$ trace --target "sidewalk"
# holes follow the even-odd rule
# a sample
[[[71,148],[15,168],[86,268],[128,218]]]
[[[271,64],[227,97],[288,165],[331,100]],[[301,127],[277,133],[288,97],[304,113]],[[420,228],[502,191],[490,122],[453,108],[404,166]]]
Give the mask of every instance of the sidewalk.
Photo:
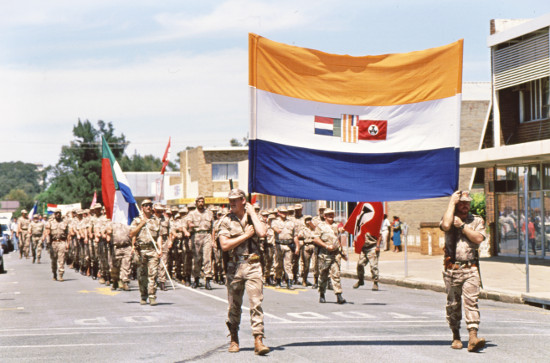
[[[528,303],[540,305],[544,308],[550,307],[550,260],[529,258],[529,293],[526,293],[525,257],[493,257],[481,259],[480,263],[483,286],[480,298],[512,303]],[[389,251],[381,251],[379,260],[380,284],[390,284],[413,288],[428,289],[440,292],[445,291],[442,275],[443,267],[443,256],[429,256],[414,252],[408,252],[407,273],[405,271],[404,252],[396,253]],[[356,265],[359,256],[350,250],[350,257],[348,262],[342,260],[341,272],[343,277],[357,279]],[[370,268],[368,265],[365,270],[365,280],[371,280]]]

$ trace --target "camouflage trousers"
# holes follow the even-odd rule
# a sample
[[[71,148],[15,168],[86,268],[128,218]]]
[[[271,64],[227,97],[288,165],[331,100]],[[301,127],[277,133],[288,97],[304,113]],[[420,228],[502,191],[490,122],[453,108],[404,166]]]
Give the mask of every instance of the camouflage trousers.
[[[302,277],[304,281],[307,280],[309,273],[312,260],[315,256],[315,251],[316,249],[314,244],[313,243],[304,244],[301,254],[302,256],[301,262],[302,260]],[[318,278],[318,269],[316,275],[314,270],[314,276]]]
[[[444,270],[443,275],[447,295],[446,312],[446,319],[451,329],[459,329],[462,317],[462,299],[464,304],[465,320],[468,329],[473,328],[478,328],[480,321],[480,314],[478,306],[478,300],[480,292],[480,280],[477,267],[472,267],[456,270]]]
[[[319,269],[320,273],[319,280],[319,292],[324,294],[326,291],[329,275],[332,282],[333,290],[336,295],[342,293],[341,281],[340,264],[340,257],[335,255],[319,254],[318,257]]]
[[[163,249],[162,254],[159,261],[158,274],[158,282],[166,282],[167,278],[167,276],[165,266],[167,267],[169,254],[169,250],[167,246],[163,246]]]
[[[274,276],[274,261],[276,252],[276,248],[275,245],[274,245],[266,243],[264,245],[264,260],[263,273],[265,278],[269,277]]]
[[[67,249],[67,242],[63,241],[56,241],[51,243],[51,267],[53,273],[58,275],[58,277],[63,277],[64,271],[65,260],[65,256]]]
[[[106,240],[101,240],[95,244],[95,248],[97,253],[97,258],[98,268],[101,276],[106,280],[108,280],[110,276],[109,266],[110,266],[109,260],[113,257],[110,254],[110,247]]]
[[[228,321],[232,327],[237,330],[240,324],[241,319],[243,296],[245,289],[249,299],[251,329],[254,336],[259,335],[264,336],[263,310],[261,305],[263,300],[263,293],[262,270],[260,262],[250,264],[246,261],[238,263],[229,261],[227,271],[227,280],[226,284],[228,292],[228,300],[229,304],[228,311]]]
[[[40,260],[41,259],[42,245],[42,237],[43,236],[39,235],[37,236],[33,236],[31,237],[32,245],[32,250],[33,262],[35,258],[36,259]]]
[[[292,262],[294,254],[289,246],[278,243],[276,245],[274,266],[276,279],[280,279],[283,278],[283,269],[286,274],[288,279],[293,280]]]
[[[142,299],[146,299],[147,297],[156,299],[156,280],[158,275],[159,259],[158,253],[153,249],[146,249],[144,250],[140,250],[139,254],[140,256],[140,263],[138,268],[138,272],[139,278],[138,277],[140,291]]]
[[[193,271],[192,273],[194,278],[200,278],[201,268],[205,277],[209,279],[212,278],[212,237],[210,233],[195,233],[193,239],[193,259],[194,257],[193,266]]]
[[[132,248],[130,245],[125,247],[114,247],[114,253],[111,260],[110,272],[111,274],[111,279],[113,283],[119,281],[124,283],[128,283],[129,281],[130,270],[131,266]]]
[[[371,244],[362,248],[357,265],[357,274],[360,281],[364,281],[365,270],[365,266],[370,263],[370,268],[373,281],[378,282],[379,280],[379,272],[378,263],[379,255],[376,250],[376,244]]]
[[[19,242],[20,244],[19,249],[20,247],[21,255],[28,259],[29,255],[30,245],[31,241],[31,237],[30,233],[25,231],[26,232],[21,232],[21,237]]]

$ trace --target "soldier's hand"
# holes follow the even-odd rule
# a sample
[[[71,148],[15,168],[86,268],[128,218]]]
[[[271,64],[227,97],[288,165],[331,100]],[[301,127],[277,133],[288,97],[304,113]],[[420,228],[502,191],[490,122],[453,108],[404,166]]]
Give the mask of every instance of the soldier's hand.
[[[459,217],[455,216],[454,218],[453,225],[457,228],[461,227],[464,223]]]
[[[459,202],[460,197],[462,193],[461,191],[456,191],[451,195],[450,204],[455,205]]]
[[[245,235],[249,238],[255,235],[255,231],[253,227],[254,226],[248,225],[245,228]]]
[[[254,208],[251,204],[247,202],[245,206],[245,210],[247,214],[251,215],[255,214],[255,212]]]

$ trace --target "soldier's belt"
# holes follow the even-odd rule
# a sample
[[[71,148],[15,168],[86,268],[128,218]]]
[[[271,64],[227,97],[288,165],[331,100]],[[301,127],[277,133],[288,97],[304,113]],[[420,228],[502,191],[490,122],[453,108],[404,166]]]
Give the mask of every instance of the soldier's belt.
[[[282,240],[276,240],[277,245],[278,244],[285,245],[289,245],[294,242],[293,240],[289,239],[284,239]]]
[[[199,230],[195,231],[195,233],[200,234],[204,234],[211,233],[211,231],[209,230]]]
[[[322,254],[330,256],[335,256],[339,254],[339,251],[337,250],[333,251],[329,251],[326,249],[321,247],[320,249],[319,247],[319,254]]]
[[[255,254],[232,256],[229,260],[230,262],[237,263],[242,263],[247,262],[250,264],[256,263],[260,262],[260,258],[258,255],[254,253]]]
[[[146,243],[138,243],[138,247],[141,249],[154,249],[154,247],[153,243],[148,242]]]
[[[463,262],[459,262],[451,263],[446,264],[445,269],[448,270],[458,270],[473,267],[478,267],[476,261],[467,261]]]
[[[40,234],[32,234],[33,237],[41,237],[42,236],[41,232]]]
[[[54,239],[56,238],[52,239],[52,242],[66,242],[66,239]]]
[[[313,240],[307,241],[309,240],[305,240],[304,243],[305,245],[309,245],[314,243]]]

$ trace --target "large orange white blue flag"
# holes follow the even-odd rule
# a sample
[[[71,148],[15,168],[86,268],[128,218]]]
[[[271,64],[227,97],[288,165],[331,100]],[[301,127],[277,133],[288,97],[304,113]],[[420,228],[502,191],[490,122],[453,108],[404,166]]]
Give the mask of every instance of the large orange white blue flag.
[[[462,80],[462,40],[440,47],[407,53],[357,57],[324,53],[320,51],[278,43],[254,34],[249,34],[249,83],[251,94],[251,119],[249,149],[249,191],[281,196],[344,201],[368,200],[375,201],[407,200],[438,197],[452,194],[458,185],[460,112]]]

